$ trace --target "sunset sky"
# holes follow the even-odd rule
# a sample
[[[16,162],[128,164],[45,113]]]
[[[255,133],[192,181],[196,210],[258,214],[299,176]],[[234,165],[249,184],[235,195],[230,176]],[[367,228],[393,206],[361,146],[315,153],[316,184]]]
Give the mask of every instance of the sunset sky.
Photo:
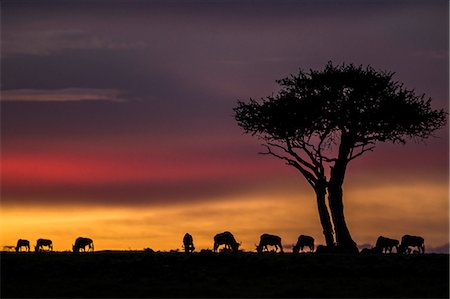
[[[371,65],[376,69],[396,72],[394,78],[420,94],[424,93],[433,99],[433,107],[448,110],[449,88],[449,1],[253,1],[5,1],[1,2],[1,181],[0,246],[16,244],[18,238],[27,239],[34,245],[37,238],[52,238],[56,250],[69,250],[76,236],[92,237],[96,249],[141,249],[167,250],[181,248],[183,234],[192,233],[197,249],[213,247],[213,235],[229,229],[246,250],[253,250],[262,232],[280,235],[285,246],[295,243],[300,233],[314,236],[318,245],[324,243],[313,190],[297,172],[277,159],[257,154],[263,150],[259,140],[242,132],[233,117],[233,109],[238,99],[259,98],[278,92],[276,81],[302,69],[322,69],[327,62]],[[351,162],[344,188],[344,202],[347,221],[354,240],[359,244],[373,244],[379,235],[399,239],[405,234],[422,235],[429,250],[449,243],[449,144],[448,125],[424,143],[411,141],[405,145],[378,144],[376,150]]]

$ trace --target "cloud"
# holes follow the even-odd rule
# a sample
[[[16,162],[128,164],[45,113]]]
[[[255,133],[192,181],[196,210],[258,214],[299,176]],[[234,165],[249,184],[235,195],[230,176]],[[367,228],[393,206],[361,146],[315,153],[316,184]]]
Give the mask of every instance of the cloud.
[[[369,248],[369,249],[373,247],[373,245],[369,243],[364,243],[362,244],[358,244],[357,246],[360,251],[363,249],[368,248]]]
[[[1,91],[0,98],[1,101],[28,102],[61,102],[84,101],[105,101],[122,102],[126,100],[120,96],[122,94],[119,90],[111,89],[81,88],[67,88],[63,89],[14,89]]]
[[[442,60],[448,60],[450,52],[447,50],[433,49],[431,50],[426,50],[416,51],[411,55],[415,58],[419,59],[423,59]]]
[[[448,254],[449,252],[449,243],[447,243],[440,246],[432,247],[430,246],[426,247],[426,251],[429,253],[444,253]]]
[[[117,151],[108,158],[108,148],[101,155],[85,152],[79,156],[68,153],[54,154],[50,148],[48,154],[39,154],[39,150],[34,151],[33,155],[16,155],[3,151],[1,167],[2,203],[12,203],[18,198],[24,201],[54,204],[66,202],[88,202],[95,204],[121,205],[126,201],[127,205],[204,201],[209,201],[219,197],[224,197],[262,189],[267,193],[279,189],[280,183],[285,189],[291,180],[298,187],[296,178],[278,178],[279,174],[266,173],[267,166],[263,166],[255,160],[235,161],[233,157],[225,158],[218,157],[204,160],[195,157],[195,153],[183,152],[184,158],[171,153],[164,155],[149,152],[130,154],[128,158]]]
[[[146,43],[142,41],[132,41],[116,40],[92,34],[86,31],[77,29],[50,29],[52,30],[27,31],[15,32],[15,35],[4,35],[2,49],[3,55],[23,54],[34,55],[48,55],[69,49],[82,49],[86,50],[97,49],[118,50],[125,49],[140,49],[146,47]]]

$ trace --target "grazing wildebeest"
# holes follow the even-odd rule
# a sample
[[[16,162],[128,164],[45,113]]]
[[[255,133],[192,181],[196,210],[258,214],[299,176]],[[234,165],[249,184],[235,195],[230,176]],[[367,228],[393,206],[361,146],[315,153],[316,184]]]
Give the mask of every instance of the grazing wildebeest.
[[[193,240],[192,236],[188,233],[186,233],[183,238],[183,247],[186,253],[189,253],[194,251],[195,249],[193,242]]]
[[[418,252],[424,254],[425,252],[424,238],[418,236],[404,235],[401,240],[401,244],[398,247],[398,253],[402,254],[406,252],[410,253],[411,251],[409,247],[417,247]]]
[[[21,247],[25,247],[29,253],[30,249],[30,244],[28,240],[19,239],[17,242],[16,251],[17,252],[21,251]]]
[[[78,238],[77,238],[74,245],[73,246],[73,252],[78,252],[82,249],[84,251],[86,251],[84,247],[89,246],[89,251],[94,251],[94,247],[93,240],[89,238],[80,237]]]
[[[225,232],[214,235],[214,250],[212,251],[216,252],[218,247],[221,245],[225,245],[225,247],[229,246],[235,254],[237,252],[240,245],[241,244],[237,243],[234,237],[230,232],[227,231]]]
[[[51,251],[53,250],[53,245],[51,240],[45,239],[38,239],[36,244],[35,249],[36,252],[44,250],[43,249],[43,247],[48,247],[48,250]]]
[[[309,247],[310,251],[310,252],[314,251],[314,238],[310,236],[302,235],[300,235],[298,239],[297,243],[293,248],[293,253],[298,253],[301,251],[303,251],[303,249],[305,246]]]
[[[399,241],[394,239],[387,238],[382,236],[379,236],[376,243],[375,247],[376,249],[374,250],[381,253],[385,252],[386,254],[387,252],[392,253],[392,250],[394,246],[398,252],[398,249]]]
[[[277,250],[280,249],[280,252],[283,253],[283,248],[281,243],[281,239],[279,236],[268,234],[262,234],[260,237],[260,241],[259,245],[255,246],[258,253],[262,253],[264,250],[268,251],[268,247],[266,246],[275,246],[275,251],[279,251]]]

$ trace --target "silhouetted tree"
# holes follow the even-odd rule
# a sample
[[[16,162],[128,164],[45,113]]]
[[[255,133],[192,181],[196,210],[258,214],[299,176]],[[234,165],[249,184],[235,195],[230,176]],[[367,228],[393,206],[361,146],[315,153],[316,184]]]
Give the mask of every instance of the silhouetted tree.
[[[347,227],[344,215],[343,196],[342,188],[348,163],[368,151],[373,150],[377,142],[405,143],[408,138],[423,140],[445,125],[447,113],[443,110],[436,110],[431,107],[431,99],[407,89],[393,78],[394,73],[375,70],[371,67],[356,66],[352,64],[335,66],[330,61],[322,71],[311,70],[307,72],[300,70],[298,74],[277,81],[282,88],[279,92],[260,101],[251,99],[247,102],[239,101],[235,110],[235,118],[244,131],[263,139],[266,151],[260,154],[271,155],[285,161],[289,165],[295,167],[305,178],[315,191],[320,219],[327,245],[334,245],[333,230],[336,235],[336,242],[339,251],[353,253],[358,251]],[[328,209],[325,198],[328,193]],[[331,224],[329,210],[334,227]]]

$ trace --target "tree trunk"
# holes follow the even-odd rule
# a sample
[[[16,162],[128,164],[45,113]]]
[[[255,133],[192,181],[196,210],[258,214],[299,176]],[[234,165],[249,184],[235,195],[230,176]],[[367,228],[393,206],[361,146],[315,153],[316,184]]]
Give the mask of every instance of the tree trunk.
[[[325,199],[326,197],[326,181],[322,181],[316,185],[315,189],[317,200],[318,210],[321,224],[323,229],[323,233],[325,238],[326,244],[329,247],[334,247],[335,243],[334,242],[333,229],[329,212]]]
[[[347,253],[358,253],[357,245],[353,240],[347,227],[344,214],[343,197],[343,192],[342,188],[344,181],[346,169],[348,162],[348,155],[350,151],[350,143],[346,141],[344,135],[341,139],[341,143],[339,150],[338,158],[331,171],[330,180],[328,186],[328,196],[329,204],[335,230],[337,247],[338,252]]]
[[[344,208],[342,199],[343,197],[342,188],[339,184],[335,184],[330,180],[329,190],[329,194],[328,198],[332,217],[335,231],[336,235],[336,241],[339,252],[348,253],[358,253],[357,245],[353,240],[346,224],[344,213]]]

